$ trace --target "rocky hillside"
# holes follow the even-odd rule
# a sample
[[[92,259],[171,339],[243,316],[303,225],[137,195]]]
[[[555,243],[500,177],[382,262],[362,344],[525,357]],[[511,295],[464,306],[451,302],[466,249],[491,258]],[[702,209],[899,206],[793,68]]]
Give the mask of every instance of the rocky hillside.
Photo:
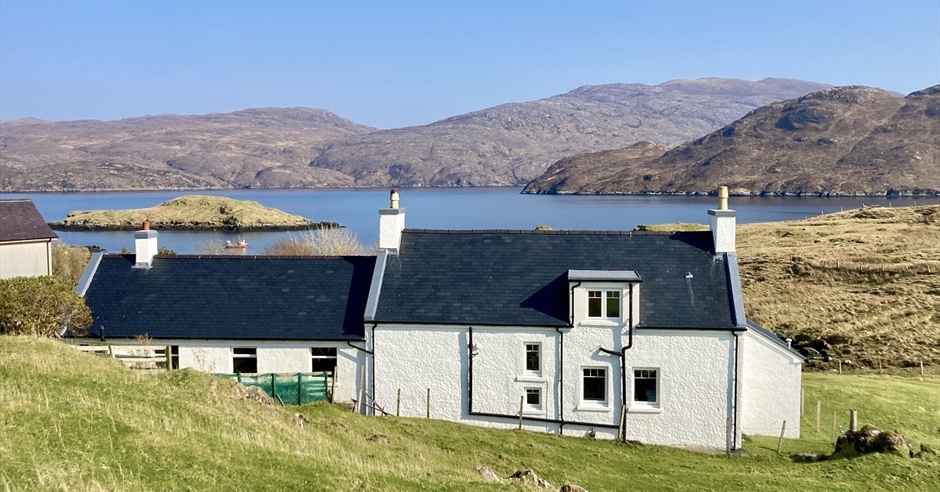
[[[300,108],[263,108],[230,113],[192,116],[162,115],[111,121],[82,120],[56,123],[33,119],[3,122],[0,129],[0,191],[127,190],[226,188],[233,187],[324,187],[353,185],[352,179],[340,173],[307,165],[328,143],[347,136],[371,132],[373,128],[362,126],[323,110]]]
[[[709,193],[721,185],[729,186],[733,194],[883,195],[888,194],[937,195],[940,190],[940,89],[937,85],[899,99],[880,89],[850,86],[821,90],[796,99],[771,104],[753,111],[744,117],[699,139],[685,143],[645,162],[616,153],[595,153],[557,162],[545,174],[528,185],[526,193]]]
[[[765,79],[758,82],[718,78],[673,81],[654,86],[639,84],[614,84],[582,87],[567,93],[531,102],[506,104],[421,126],[382,131],[344,139],[332,145],[313,161],[312,166],[339,171],[353,177],[359,186],[472,186],[523,185],[543,172],[558,159],[594,151],[618,148],[641,141],[650,141],[666,145],[674,145],[722,126],[756,108],[772,102],[799,96],[828,86],[815,83],[782,79]]]
[[[52,123],[33,118],[0,124],[0,191],[122,190],[251,187],[447,186],[521,185],[541,174],[552,163],[563,157],[626,146],[644,140],[671,146],[720,127],[758,107],[827,87],[817,83],[771,78],[756,82],[728,79],[676,80],[659,85],[617,84],[584,87],[539,101],[506,104],[421,126],[381,131],[358,125],[326,111],[298,108],[246,110],[234,113],[193,116],[152,116],[114,121],[79,121]]]

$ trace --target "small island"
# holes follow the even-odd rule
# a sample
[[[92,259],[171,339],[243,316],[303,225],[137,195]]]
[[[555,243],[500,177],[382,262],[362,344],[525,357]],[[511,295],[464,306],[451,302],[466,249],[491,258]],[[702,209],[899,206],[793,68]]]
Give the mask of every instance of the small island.
[[[153,229],[160,230],[191,231],[287,231],[342,227],[334,222],[313,222],[301,216],[289,214],[277,209],[263,206],[259,202],[215,196],[190,195],[176,198],[150,208],[119,210],[74,211],[69,213],[66,220],[48,223],[53,229],[65,231],[119,231],[139,229],[145,220],[149,221]]]

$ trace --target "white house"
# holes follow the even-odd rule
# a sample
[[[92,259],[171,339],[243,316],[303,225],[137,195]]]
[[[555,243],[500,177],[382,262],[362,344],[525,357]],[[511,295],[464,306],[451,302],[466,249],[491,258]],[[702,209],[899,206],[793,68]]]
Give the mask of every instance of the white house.
[[[156,231],[137,231],[135,255],[95,255],[78,287],[93,311],[93,336],[126,340],[145,333],[158,344],[173,346],[179,365],[211,372],[302,372],[337,366],[337,400],[370,399],[386,411],[493,427],[516,427],[521,416],[526,429],[570,435],[615,436],[657,444],[740,448],[742,434],[779,435],[782,422],[787,420],[786,437],[798,437],[802,357],[776,336],[746,319],[735,253],[735,211],[727,209],[726,190],[717,209],[708,211],[712,231],[671,233],[603,231],[406,230],[404,212],[393,189],[390,207],[380,210],[380,250],[375,257],[310,258],[157,255]]]
[[[332,373],[335,381],[335,401],[349,401],[357,394],[358,372],[365,356],[362,316],[375,260],[372,256],[329,257],[220,256],[156,255],[158,232],[146,228],[135,233],[136,250],[134,255],[94,254],[77,288],[91,309],[93,321],[89,336],[114,343],[133,343],[136,336],[147,336],[156,345],[171,346],[173,365],[178,368],[190,368],[213,373],[298,373],[326,371]]]
[[[802,357],[776,336],[745,319],[735,253],[735,212],[726,208],[726,194],[719,209],[710,211],[712,231],[667,233],[589,231],[457,231],[404,229],[404,210],[396,206],[381,210],[381,242],[365,316],[370,357],[371,393],[384,409],[400,407],[401,415],[424,416],[493,427],[517,427],[521,409],[524,428],[556,433],[615,437],[622,424],[624,438],[648,443],[725,447],[729,434],[732,448],[740,448],[741,434],[779,435],[782,421],[788,420],[787,437],[798,437]]]
[[[40,276],[52,274],[52,265],[51,242],[58,237],[45,221],[30,199],[16,199],[14,200],[0,200],[0,279],[22,276]]]

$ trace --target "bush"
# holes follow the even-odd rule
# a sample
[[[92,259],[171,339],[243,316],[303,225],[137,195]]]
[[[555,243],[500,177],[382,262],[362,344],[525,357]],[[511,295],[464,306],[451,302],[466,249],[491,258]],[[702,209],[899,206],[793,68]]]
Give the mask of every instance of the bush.
[[[367,254],[367,250],[358,240],[354,233],[344,228],[323,228],[301,232],[299,235],[293,235],[287,239],[280,240],[263,250],[263,254],[278,256],[355,256]]]
[[[56,337],[61,328],[66,327],[77,336],[83,336],[92,322],[91,313],[83,298],[73,291],[73,287],[65,281],[53,276],[41,277],[17,277],[0,280],[0,335],[27,335],[45,337]]]
[[[61,279],[73,287],[77,285],[80,278],[90,258],[91,254],[88,248],[82,247],[74,247],[61,243],[57,243],[52,248],[52,255],[53,275]]]

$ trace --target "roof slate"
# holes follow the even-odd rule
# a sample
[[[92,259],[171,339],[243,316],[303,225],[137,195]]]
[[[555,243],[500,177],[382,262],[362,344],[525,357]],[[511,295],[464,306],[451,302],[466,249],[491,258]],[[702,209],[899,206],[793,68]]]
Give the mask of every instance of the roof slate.
[[[13,200],[0,200],[0,241],[19,241],[57,238],[56,233],[51,229],[30,199],[17,199]]]
[[[711,232],[646,233],[640,234],[587,231],[448,231],[404,230],[401,242],[400,255],[389,255],[375,321],[397,323],[529,326],[567,326],[569,295],[567,274],[568,270],[635,270],[643,280],[640,286],[640,326],[649,328],[734,329],[727,262],[723,255],[714,255]]]
[[[320,257],[156,256],[150,269],[133,268],[135,255],[106,255],[102,259],[86,293],[86,301],[91,309],[94,322],[90,335],[98,337],[102,326],[106,337],[131,337],[146,333],[150,338],[173,339],[308,340],[363,340],[363,315],[375,261],[375,257]]]

